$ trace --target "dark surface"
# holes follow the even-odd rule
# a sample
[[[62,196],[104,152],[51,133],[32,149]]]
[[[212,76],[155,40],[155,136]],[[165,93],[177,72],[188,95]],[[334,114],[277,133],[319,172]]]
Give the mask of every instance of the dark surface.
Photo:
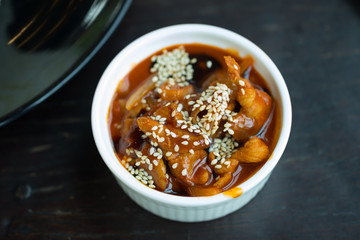
[[[101,50],[75,78],[50,98],[21,118],[0,129],[0,239],[225,239],[360,239],[360,146],[360,103],[360,7],[357,1],[324,0],[288,1],[283,0],[241,1],[145,1],[134,1],[124,20],[114,34]],[[92,137],[90,122],[90,111],[93,94],[100,76],[111,59],[128,43],[147,32],[168,25],[189,22],[214,24],[237,32],[255,42],[274,60],[287,82],[293,105],[293,126],[288,146],[268,183],[255,199],[242,209],[221,219],[208,222],[187,224],[168,221],[153,215],[139,207],[124,194],[99,156]]]

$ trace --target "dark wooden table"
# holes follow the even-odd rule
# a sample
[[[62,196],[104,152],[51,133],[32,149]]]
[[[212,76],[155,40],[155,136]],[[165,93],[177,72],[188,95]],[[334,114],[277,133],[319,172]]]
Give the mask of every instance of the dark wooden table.
[[[301,0],[297,1],[275,0],[240,0],[228,1],[206,0],[166,1],[162,0],[140,1],[135,0],[123,21],[110,39],[101,50],[69,83],[40,105],[22,117],[0,129],[0,239],[229,239],[360,239],[360,98],[360,1],[322,0]],[[208,222],[191,224],[168,221],[153,215],[139,207],[124,194],[99,156],[92,137],[90,122],[90,112],[93,95],[100,76],[110,61],[120,50],[137,37],[157,28],[178,23],[207,23],[227,28],[244,36],[256,43],[274,60],[285,78],[291,96],[293,109],[293,126],[287,149],[266,186],[253,201],[235,213],[220,219]]]

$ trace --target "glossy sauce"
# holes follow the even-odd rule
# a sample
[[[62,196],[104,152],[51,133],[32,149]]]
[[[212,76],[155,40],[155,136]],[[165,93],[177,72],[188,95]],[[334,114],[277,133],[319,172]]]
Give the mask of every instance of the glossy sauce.
[[[119,129],[124,113],[121,106],[142,83],[147,79],[153,76],[149,69],[152,67],[151,56],[136,65],[120,82],[109,110],[109,127],[116,154],[121,159],[127,146],[123,146],[125,141],[121,141],[121,135]],[[200,44],[183,44],[191,59],[196,57],[197,63],[193,64],[194,72],[194,78],[190,82],[195,88],[197,93],[204,90],[201,85],[205,79],[206,79],[217,70],[227,71],[227,67],[224,60],[224,56],[232,56],[240,65],[244,60],[235,51],[222,49],[212,46]],[[257,134],[269,147],[272,153],[277,141],[279,130],[279,119],[275,100],[272,112],[268,120],[264,125],[261,131]],[[260,169],[264,165],[266,161],[261,161],[263,162],[250,164],[248,163],[240,163],[232,178],[231,182],[221,190],[225,191],[245,181]],[[251,65],[244,73],[242,77],[249,79],[253,85],[271,95],[264,79]],[[179,191],[176,191],[170,186],[165,192],[182,195],[186,195],[180,187],[176,187]],[[170,185],[179,185],[175,177],[170,176]],[[141,145],[141,131],[134,141]],[[206,66],[206,62],[210,60],[213,66],[209,70]],[[179,44],[171,47],[165,48],[169,51],[180,46]],[[151,55],[158,55],[162,53],[162,50]],[[211,181],[215,181],[212,177]]]

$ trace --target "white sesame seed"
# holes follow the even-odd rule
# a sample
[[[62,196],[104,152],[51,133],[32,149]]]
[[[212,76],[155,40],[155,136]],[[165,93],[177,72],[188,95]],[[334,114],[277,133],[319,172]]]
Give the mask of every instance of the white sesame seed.
[[[181,103],[180,103],[177,108],[178,111],[180,112],[182,110],[183,106]]]
[[[183,169],[181,173],[184,177],[187,173],[187,170],[185,169]]]
[[[153,147],[151,147],[149,153],[150,151],[150,155],[154,155],[153,154],[155,150],[155,148]]]
[[[151,164],[149,164],[148,169],[151,171],[153,169],[153,165]]]
[[[194,140],[193,145],[196,146],[200,145],[200,143],[196,141],[195,142]]]
[[[245,91],[242,87],[241,90],[241,91],[243,95],[245,95]]]
[[[174,163],[172,166],[173,169],[176,169],[178,165],[178,163]]]
[[[140,151],[136,150],[135,149],[135,153],[139,158],[143,155],[142,154]]]
[[[154,131],[158,129],[158,126],[154,126],[154,128],[153,126],[151,130]]]
[[[217,169],[220,169],[222,166],[219,164],[215,165],[216,170]]]
[[[164,155],[166,155],[166,157],[168,157],[172,155],[172,152],[168,152]]]
[[[239,80],[239,85],[243,87],[245,86],[245,82],[243,80]]]
[[[177,152],[179,151],[179,146],[176,144],[174,148],[174,151]]]
[[[238,70],[238,66],[235,64],[233,65],[236,70]]]
[[[154,76],[152,79],[153,82],[156,82],[160,79],[156,76]]]
[[[217,160],[215,159],[211,161],[211,165],[213,165],[217,164]]]
[[[188,141],[185,141],[181,142],[181,144],[186,145],[188,145]]]
[[[211,68],[212,66],[212,60],[211,62],[210,60],[206,62],[206,64],[207,68]]]
[[[194,154],[194,150],[192,149],[191,149],[188,151],[192,154]]]

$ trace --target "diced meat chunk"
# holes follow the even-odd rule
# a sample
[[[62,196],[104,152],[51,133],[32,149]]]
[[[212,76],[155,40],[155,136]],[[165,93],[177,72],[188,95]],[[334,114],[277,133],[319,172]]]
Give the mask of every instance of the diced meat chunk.
[[[201,135],[196,133],[187,131],[186,129],[176,128],[168,124],[164,125],[153,119],[149,117],[141,117],[136,120],[142,132],[149,133],[149,136],[152,141],[157,142],[162,149],[167,151],[174,152],[187,153],[191,150],[198,150],[205,149],[209,147],[210,142],[206,142],[205,138]]]
[[[260,162],[268,158],[270,154],[270,151],[267,145],[259,138],[255,136],[248,140],[243,147],[240,147],[237,151],[232,154],[231,158],[234,159],[238,160],[239,162],[248,163],[255,163]]]
[[[145,163],[140,163],[139,167],[144,169],[152,178],[154,182],[154,184],[159,190],[164,191],[166,188],[168,184],[168,180],[166,176],[166,167],[162,158],[157,158],[150,154],[151,145],[149,143],[145,143],[141,151],[143,157],[143,161],[145,158]]]
[[[207,153],[203,150],[197,150],[193,154],[189,153],[173,153],[167,157],[169,168],[171,172],[175,177],[179,179],[184,183],[190,186],[197,185],[195,184],[205,185],[210,180],[211,174],[211,170],[206,163]]]

